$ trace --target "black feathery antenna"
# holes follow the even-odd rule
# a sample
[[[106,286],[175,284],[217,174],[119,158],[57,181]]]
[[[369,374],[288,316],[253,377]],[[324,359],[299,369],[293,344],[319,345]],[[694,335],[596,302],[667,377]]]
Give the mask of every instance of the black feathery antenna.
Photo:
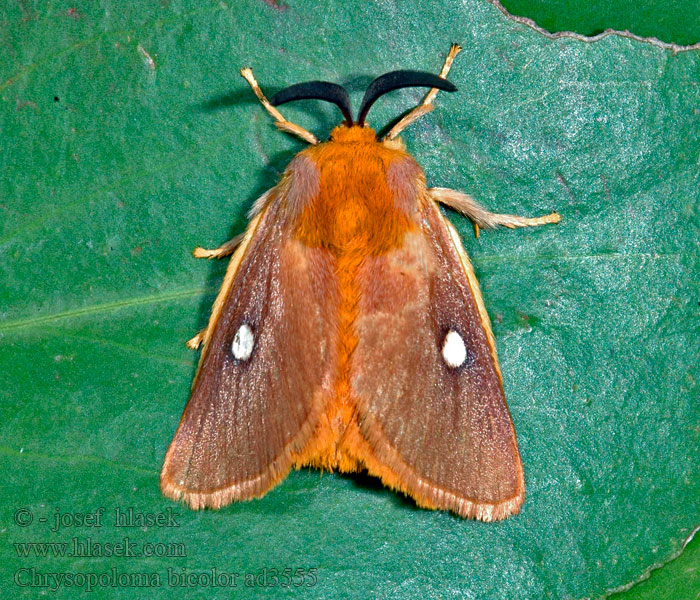
[[[274,94],[270,100],[270,102],[274,107],[292,101],[306,99],[316,99],[328,101],[337,105],[340,109],[348,126],[352,126],[354,123],[349,95],[347,91],[340,85],[328,82],[320,81],[311,81],[292,85]]]
[[[445,91],[452,92],[458,90],[452,83],[443,78],[431,73],[418,71],[404,70],[397,70],[378,77],[371,82],[366,91],[362,101],[358,116],[357,124],[362,126],[369,111],[374,102],[380,97],[385,94],[396,89],[408,87],[424,87],[437,88]]]

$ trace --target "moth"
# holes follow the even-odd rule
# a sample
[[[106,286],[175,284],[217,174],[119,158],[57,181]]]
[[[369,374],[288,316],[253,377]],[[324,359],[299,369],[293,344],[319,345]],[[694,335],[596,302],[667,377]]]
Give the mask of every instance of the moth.
[[[311,144],[292,158],[279,183],[256,200],[246,232],[214,250],[194,249],[195,257],[217,258],[233,254],[206,328],[187,343],[203,349],[189,400],[165,458],[160,481],[163,493],[196,509],[221,507],[231,502],[261,497],[295,468],[306,466],[343,472],[366,471],[389,487],[409,495],[421,507],[446,510],[483,521],[499,520],[518,512],[524,499],[523,471],[514,429],[504,395],[494,338],[475,274],[458,235],[438,206],[443,204],[469,217],[477,228],[536,226],[560,221],[558,213],[535,218],[490,213],[461,191],[426,187],[424,172],[397,135],[432,108],[438,90],[456,91],[446,77],[460,46],[453,45],[439,75],[414,71],[395,71],[376,78],[368,87],[355,120],[347,91],[337,84],[315,81],[291,85],[267,100],[249,68],[240,71],[279,128]],[[338,105],[344,119],[325,142],[282,116],[275,106],[301,99],[321,99]],[[381,139],[365,122],[372,103],[391,90],[414,86],[430,88],[428,95]]]

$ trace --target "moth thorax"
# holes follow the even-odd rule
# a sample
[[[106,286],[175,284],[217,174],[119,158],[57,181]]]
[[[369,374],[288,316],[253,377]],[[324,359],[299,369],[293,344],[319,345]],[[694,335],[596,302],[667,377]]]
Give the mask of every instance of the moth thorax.
[[[254,345],[254,338],[253,331],[247,323],[243,323],[236,332],[231,347],[232,353],[235,359],[238,360],[244,361],[249,359],[252,353]]]

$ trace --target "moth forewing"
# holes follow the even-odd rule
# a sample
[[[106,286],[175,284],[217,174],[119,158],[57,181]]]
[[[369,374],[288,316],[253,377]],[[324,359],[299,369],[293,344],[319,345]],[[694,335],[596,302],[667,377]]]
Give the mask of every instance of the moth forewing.
[[[494,367],[498,375],[499,379],[502,384],[502,376],[496,350],[495,338],[492,331],[490,319],[484,303],[479,284],[470,260],[464,248],[458,233],[454,227],[440,211],[435,205],[435,211],[439,216],[439,218],[448,232],[453,244],[455,250],[458,254],[463,272],[478,308],[481,322],[486,334],[490,349],[492,354]]]
[[[197,371],[194,378],[192,385],[194,387],[203,360],[206,354],[210,338],[215,326],[218,321],[226,299],[230,292],[234,280],[242,260],[245,255],[251,240],[259,226],[260,221],[264,215],[263,211],[254,216],[248,225],[245,235],[237,247],[227,267],[223,282],[213,304],[211,314],[207,326],[200,335],[201,353]]]
[[[166,456],[161,476],[161,487],[167,496],[185,500],[194,508],[219,507],[232,501],[260,496],[286,475],[316,429],[322,406],[323,387],[333,363],[331,348],[335,334],[330,316],[335,310],[331,262],[323,249],[305,248],[294,242],[285,208],[285,194],[280,194],[252,222],[245,240],[232,259],[205,336],[205,346],[191,396]],[[313,277],[308,272],[309,267],[315,269]],[[307,337],[312,330],[317,337]]]

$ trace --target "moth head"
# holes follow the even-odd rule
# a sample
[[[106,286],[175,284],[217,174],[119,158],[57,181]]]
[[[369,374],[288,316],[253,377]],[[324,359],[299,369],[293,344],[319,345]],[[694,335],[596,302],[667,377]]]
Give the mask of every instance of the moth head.
[[[432,73],[407,70],[398,70],[390,72],[378,77],[371,82],[364,95],[356,122],[353,117],[349,94],[343,87],[337,84],[323,81],[311,81],[292,85],[276,93],[269,101],[274,107],[294,100],[315,99],[331,102],[338,106],[344,117],[344,122],[335,130],[355,127],[366,128],[366,118],[369,111],[375,101],[385,94],[397,89],[409,87],[422,87],[435,88],[453,93],[457,88],[449,81]]]

